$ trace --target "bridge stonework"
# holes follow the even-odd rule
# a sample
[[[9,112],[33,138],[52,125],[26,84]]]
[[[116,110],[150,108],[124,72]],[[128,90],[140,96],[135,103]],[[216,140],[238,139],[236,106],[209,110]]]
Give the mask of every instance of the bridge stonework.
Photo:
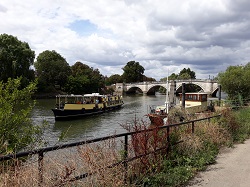
[[[140,82],[136,83],[116,83],[116,87],[115,92],[119,94],[122,94],[132,92],[139,89],[143,94],[154,94],[156,90],[160,87],[163,87],[167,89],[167,83],[165,82]],[[213,94],[213,97],[216,93],[219,87],[219,85],[217,81],[209,79],[190,79],[186,80],[181,80],[169,81],[168,88],[169,91],[173,89],[173,87],[176,87],[176,90],[180,89],[182,85],[182,83],[189,84],[193,84],[199,86],[202,90],[202,91],[207,93],[212,96]]]

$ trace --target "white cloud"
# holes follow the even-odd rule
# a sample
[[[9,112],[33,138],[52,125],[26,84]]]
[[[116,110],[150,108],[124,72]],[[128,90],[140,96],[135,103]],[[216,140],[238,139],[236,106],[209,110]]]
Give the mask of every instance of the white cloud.
[[[189,67],[196,72],[197,78],[206,78],[210,75],[215,76],[220,72],[225,70],[230,65],[243,64],[249,62],[250,25],[249,21],[250,13],[248,9],[250,2],[246,0],[235,1],[231,0],[212,0],[208,1],[190,0],[185,1],[177,0],[162,1],[158,0],[137,1],[125,0],[103,0],[88,1],[84,0],[72,1],[68,0],[58,1],[45,0],[41,1],[25,0],[21,1],[15,0],[2,0],[0,4],[0,15],[2,19],[0,23],[0,34],[5,33],[17,36],[19,40],[28,42],[37,55],[45,50],[55,50],[63,56],[71,66],[78,60],[100,70],[103,75],[122,74],[122,69],[128,61],[133,60],[138,61],[145,69],[145,75],[159,79],[165,77],[167,69],[170,73],[177,73],[184,68]],[[83,23],[80,27],[72,28],[73,23]]]

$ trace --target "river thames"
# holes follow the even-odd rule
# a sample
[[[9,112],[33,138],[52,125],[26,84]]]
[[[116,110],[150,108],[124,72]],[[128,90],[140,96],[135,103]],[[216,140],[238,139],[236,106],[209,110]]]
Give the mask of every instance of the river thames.
[[[145,95],[131,95],[127,96],[123,96],[124,104],[122,108],[118,110],[105,113],[98,115],[90,116],[83,118],[74,120],[64,121],[55,121],[52,110],[55,104],[55,99],[38,99],[35,107],[32,113],[32,119],[35,124],[41,124],[45,120],[48,124],[45,131],[44,136],[44,140],[49,144],[46,146],[51,146],[55,145],[80,141],[88,139],[103,137],[104,136],[127,132],[121,125],[132,124],[135,120],[139,120],[144,122],[149,123],[148,117],[146,116],[149,111],[149,106],[153,106],[160,105],[164,104],[166,99],[164,95],[147,96]]]

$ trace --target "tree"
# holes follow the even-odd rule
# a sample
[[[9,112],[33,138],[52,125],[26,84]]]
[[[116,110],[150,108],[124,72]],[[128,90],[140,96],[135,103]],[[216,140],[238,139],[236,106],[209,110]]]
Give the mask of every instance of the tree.
[[[80,62],[76,62],[73,66],[71,66],[72,75],[68,77],[67,83],[64,90],[67,92],[73,93],[76,94],[82,94],[86,93],[99,92],[104,86],[104,79],[103,75],[101,75],[98,69],[95,69],[91,68],[87,65]]]
[[[16,78],[22,76],[22,80],[23,86],[27,85],[29,81],[35,80],[34,79],[34,71],[29,68],[33,65],[35,56],[35,52],[31,50],[28,43],[19,41],[17,38],[11,35],[5,34],[1,34],[0,37],[0,73],[1,71],[0,77],[0,81],[3,80],[1,81],[7,82],[8,78]]]
[[[180,80],[191,79],[195,79],[196,77],[195,73],[193,70],[192,72],[190,68],[185,68],[181,70],[179,74],[172,73],[169,77],[168,75],[168,80]],[[198,86],[193,84],[187,84],[186,87],[186,92],[197,92],[201,90],[202,89]],[[159,92],[164,93],[166,92],[166,89],[162,87],[159,90]],[[159,80],[164,82],[167,81],[167,77],[163,78]]]
[[[194,71],[190,71],[192,70],[189,68],[186,69],[185,67],[184,69],[180,71],[179,76],[178,80],[179,79],[196,79],[196,76]]]
[[[144,75],[143,76],[143,81],[149,81],[150,82],[155,81],[157,80],[151,77],[148,77]]]
[[[56,86],[59,86],[59,89],[62,89],[66,83],[68,76],[71,75],[71,72],[69,64],[66,61],[60,54],[53,50],[52,51],[46,50],[38,55],[37,60],[34,65],[35,65],[36,70],[38,77],[38,83],[39,91],[48,92],[56,90]]]
[[[138,63],[140,62],[130,61],[126,64],[127,65],[122,68],[124,72],[123,75],[124,80],[127,80],[125,81],[129,83],[132,82],[142,82],[143,80],[143,74],[145,69]]]
[[[168,75],[168,80],[177,80],[178,78],[178,74],[172,73],[169,77]],[[160,79],[160,81],[165,82],[167,81],[167,77]]]
[[[185,69],[187,68],[182,69],[179,73],[179,74],[172,73],[170,76],[168,76],[169,81],[170,80],[179,80],[192,79],[196,79],[196,76],[194,71],[190,71],[192,70],[189,68]],[[167,77],[163,78],[162,77],[161,81],[166,81],[167,79]]]
[[[249,82],[250,78],[250,62],[244,66],[229,66],[226,70],[225,72],[222,72],[218,74],[218,79],[220,84],[221,84],[223,91],[225,91],[230,99],[237,99],[239,96],[244,98],[245,99],[249,99],[250,97],[249,95],[250,91],[250,86]]]
[[[33,145],[41,138],[42,130],[41,128],[33,124],[30,118],[30,114],[35,103],[35,102],[31,100],[31,97],[34,92],[36,88],[36,82],[31,82],[26,88],[21,89],[21,78],[13,79],[9,78],[7,82],[0,81],[0,127],[1,125],[0,132],[0,154],[6,154],[13,153]]]
[[[106,78],[105,83],[106,85],[110,85],[118,83],[122,83],[123,81],[123,80],[122,76],[118,74],[114,74],[114,75],[109,76],[111,77]]]

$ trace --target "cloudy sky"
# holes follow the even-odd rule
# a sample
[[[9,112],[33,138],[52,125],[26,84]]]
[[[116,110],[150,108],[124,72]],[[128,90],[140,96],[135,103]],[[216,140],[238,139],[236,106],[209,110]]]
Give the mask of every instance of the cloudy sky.
[[[229,65],[243,65],[250,61],[250,0],[244,0],[92,0],[21,0],[0,0],[0,34],[6,33],[15,36],[22,41],[28,42],[32,50],[38,55],[45,50],[54,50],[61,54],[71,66],[77,61],[79,61],[101,71],[102,75],[123,74],[122,68],[130,61],[138,61],[145,69],[144,75],[158,80],[172,73],[178,73],[184,68],[189,68],[196,72],[196,77],[203,79],[215,76],[220,72],[225,71]]]

